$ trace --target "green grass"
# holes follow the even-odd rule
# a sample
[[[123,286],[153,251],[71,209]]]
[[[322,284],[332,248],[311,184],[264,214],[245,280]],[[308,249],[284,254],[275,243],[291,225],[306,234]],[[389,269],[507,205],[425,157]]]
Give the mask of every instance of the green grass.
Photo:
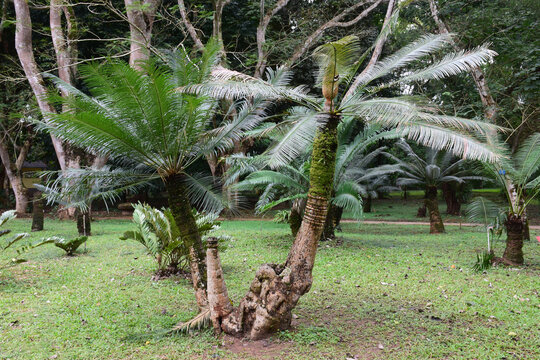
[[[540,247],[536,240],[525,244],[526,266],[520,269],[496,268],[478,275],[470,270],[476,258],[475,253],[485,248],[484,234],[474,229],[448,228],[448,234],[429,236],[425,226],[371,225],[344,224],[343,244],[321,244],[314,271],[314,283],[310,292],[299,301],[292,329],[275,335],[259,354],[275,349],[274,357],[286,359],[344,359],[348,356],[373,359],[535,359],[540,357],[540,297]],[[164,336],[164,332],[180,320],[187,320],[196,313],[196,306],[189,282],[181,277],[152,282],[151,278],[155,265],[138,243],[119,241],[118,236],[130,227],[129,221],[107,220],[94,223],[86,253],[73,257],[64,256],[63,251],[53,246],[39,248],[27,255],[28,262],[0,271],[0,359],[250,359],[245,353],[230,350],[225,338],[213,336],[209,330],[190,335]],[[292,240],[286,225],[260,221],[225,221],[221,230],[237,238],[221,256],[229,293],[235,304],[245,294],[259,263],[284,261]],[[47,220],[45,233],[31,235],[35,241],[40,236],[58,235],[75,236],[75,223]],[[26,220],[17,220],[9,224],[14,231],[28,230],[31,224]],[[7,262],[15,253],[11,249],[0,256],[0,262]],[[499,256],[504,244],[498,243]]]

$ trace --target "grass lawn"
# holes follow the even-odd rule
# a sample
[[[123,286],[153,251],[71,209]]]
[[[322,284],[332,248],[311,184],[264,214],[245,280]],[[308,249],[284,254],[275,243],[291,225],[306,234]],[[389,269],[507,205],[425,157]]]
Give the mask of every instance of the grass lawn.
[[[105,220],[92,224],[94,236],[89,240],[86,253],[67,258],[60,249],[50,246],[36,249],[27,256],[29,262],[0,270],[0,359],[249,359],[253,358],[326,359],[534,359],[540,358],[540,247],[537,241],[526,242],[524,249],[527,265],[520,269],[496,268],[484,274],[474,274],[471,269],[477,251],[485,249],[484,233],[472,228],[448,227],[446,234],[430,236],[426,226],[343,224],[342,244],[330,243],[321,245],[314,271],[314,283],[310,292],[299,301],[292,329],[264,341],[245,343],[226,337],[215,337],[208,331],[187,335],[163,335],[165,331],[181,320],[186,320],[196,314],[196,306],[189,282],[183,278],[172,278],[153,282],[151,278],[155,265],[139,244],[117,240],[120,234],[131,227],[129,221]],[[236,237],[222,257],[229,293],[235,303],[245,294],[259,263],[284,261],[292,240],[286,225],[265,221],[225,221],[221,231]],[[33,239],[50,235],[75,235],[75,223],[46,220],[46,232],[31,235]],[[29,230],[29,220],[15,220],[8,226],[16,232]],[[9,249],[0,259],[3,264],[15,254]],[[504,245],[499,242],[497,249],[500,255]],[[533,230],[533,235],[540,236],[540,230]]]

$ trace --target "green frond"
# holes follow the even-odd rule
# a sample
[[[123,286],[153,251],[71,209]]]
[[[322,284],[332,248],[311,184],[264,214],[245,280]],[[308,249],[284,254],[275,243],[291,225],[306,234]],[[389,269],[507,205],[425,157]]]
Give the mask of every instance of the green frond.
[[[494,222],[496,218],[500,215],[502,211],[501,206],[490,200],[484,197],[475,197],[468,205],[466,211],[466,216],[469,221],[478,222],[483,223],[486,227]]]
[[[402,48],[392,55],[379,62],[369,71],[363,74],[358,81],[363,85],[367,84],[376,79],[386,75],[399,68],[409,64],[423,57],[439,50],[450,43],[451,39],[451,35],[441,34],[429,34],[423,36],[410,44]]]

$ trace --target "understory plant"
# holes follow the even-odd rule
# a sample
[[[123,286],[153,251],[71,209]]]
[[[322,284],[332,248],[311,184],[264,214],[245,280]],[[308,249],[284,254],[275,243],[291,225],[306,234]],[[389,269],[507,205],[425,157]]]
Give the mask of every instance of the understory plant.
[[[21,240],[27,237],[29,235],[26,233],[19,233],[12,236],[4,239],[3,237],[12,231],[8,229],[2,229],[0,232],[0,237],[3,241],[0,244],[0,251],[4,251],[6,250]],[[4,226],[8,222],[16,218],[17,214],[16,210],[10,210],[6,211],[0,215],[0,228]],[[14,262],[21,262],[18,260],[14,259]],[[18,253],[20,254],[22,251],[19,250]]]
[[[134,205],[133,221],[136,227],[136,230],[126,232],[119,238],[122,240],[134,240],[142,244],[147,250],[150,255],[155,258],[158,266],[156,273],[159,276],[164,276],[181,272],[187,272],[189,267],[189,247],[185,245],[170,209],[166,208],[160,210],[152,207],[146,204],[139,203]],[[193,209],[193,215],[195,219],[198,230],[202,238],[202,244],[204,249],[206,249],[206,240],[209,235],[220,228],[220,222],[217,222],[217,214],[202,214]],[[232,239],[224,235],[219,236],[211,235],[219,239],[220,245],[220,249],[224,250],[226,247],[226,241]]]
[[[67,256],[73,256],[78,248],[88,240],[88,236],[81,236],[69,239],[63,237],[57,236],[51,236],[53,237],[44,238],[39,242],[30,246],[34,248],[48,244],[53,244],[57,247],[65,251]]]

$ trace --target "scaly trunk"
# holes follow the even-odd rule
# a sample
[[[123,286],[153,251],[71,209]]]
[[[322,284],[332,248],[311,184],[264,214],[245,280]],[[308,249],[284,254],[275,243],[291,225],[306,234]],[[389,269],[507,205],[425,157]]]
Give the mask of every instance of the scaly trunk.
[[[437,188],[433,186],[429,186],[426,190],[426,195],[425,202],[426,208],[429,213],[430,221],[430,234],[445,233],[444,225],[439,211],[438,205],[437,194]]]
[[[325,241],[334,240],[335,238],[335,217],[337,209],[335,206],[331,205],[330,204],[327,214],[324,227],[319,241]]]
[[[180,232],[181,239],[189,250],[189,259],[192,282],[195,292],[197,303],[200,309],[208,307],[208,303],[206,291],[206,272],[204,248],[192,210],[188,196],[184,177],[179,174],[168,176],[164,179],[168,194],[169,207]]]
[[[81,212],[79,211],[75,211],[76,217],[78,233],[81,236],[90,236],[91,234],[91,224],[90,211]]]
[[[31,229],[32,232],[37,231],[42,231],[44,228],[44,202],[41,191],[35,191],[33,199],[33,215]]]
[[[296,237],[297,234],[300,228],[302,220],[302,217],[298,210],[293,207],[292,206],[291,211],[289,218],[289,225],[293,236]]]
[[[222,330],[229,334],[239,336],[244,335],[252,339],[259,339],[274,331],[289,327],[292,315],[291,311],[296,305],[301,296],[308,292],[312,283],[312,271],[319,240],[324,227],[330,198],[333,186],[333,181],[337,143],[337,126],[340,116],[330,115],[328,122],[318,130],[313,144],[312,161],[310,172],[310,186],[304,215],[302,223],[285,264],[264,264],[259,268],[247,294],[241,301],[238,307],[230,315],[223,319]]]
[[[503,256],[503,261],[511,265],[522,265],[524,261],[523,256],[523,250],[524,222],[522,218],[518,216],[513,215],[509,215],[506,220],[505,225],[507,232],[507,236],[506,247]]]
[[[342,217],[343,213],[343,209],[344,208],[338,207],[335,208],[334,217],[334,227],[337,228],[341,225],[340,224]]]
[[[450,215],[454,215],[459,216],[461,212],[461,204],[457,196],[457,192],[459,185],[455,184],[445,183],[442,186],[443,195],[447,206],[447,210],[446,213]]]
[[[367,213],[371,213],[372,211],[372,198],[373,197],[369,196],[365,198],[363,198],[363,212]]]

